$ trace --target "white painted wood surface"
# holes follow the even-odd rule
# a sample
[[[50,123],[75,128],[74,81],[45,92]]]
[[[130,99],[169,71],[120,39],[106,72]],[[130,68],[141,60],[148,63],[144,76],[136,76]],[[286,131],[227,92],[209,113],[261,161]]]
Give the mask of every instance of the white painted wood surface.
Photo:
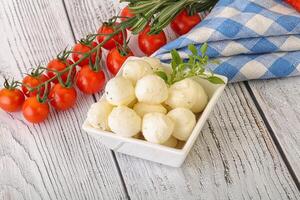
[[[67,112],[52,112],[48,121],[39,125],[27,124],[19,114],[7,114],[0,110],[0,198],[5,199],[82,199],[122,199],[127,197],[111,152],[91,139],[80,129],[89,106],[93,101],[93,97],[80,95],[76,107]],[[1,46],[0,55],[1,61],[0,68],[2,76],[8,75],[20,78],[22,73],[41,62],[45,63],[67,45],[73,44],[74,40],[62,2],[58,0],[52,1],[43,1],[28,0],[24,1],[0,1],[0,22],[1,26],[0,33]]]
[[[261,81],[256,81],[248,82],[264,114],[266,119],[270,125],[270,127],[278,141],[289,163],[298,179],[300,181],[300,77],[293,77],[291,78],[281,79]]]
[[[52,112],[50,119],[45,123],[38,125],[27,124],[19,114],[8,114],[0,111],[0,199],[146,199],[300,199],[299,191],[296,186],[297,180],[292,178],[291,170],[299,177],[299,132],[300,128],[299,117],[299,84],[299,77],[291,79],[249,82],[250,90],[242,83],[229,85],[182,168],[172,168],[124,155],[113,153],[81,131],[80,127],[89,106],[94,100],[91,96],[80,95],[76,107],[69,111],[60,113]],[[70,0],[66,1],[20,0],[0,1],[0,76],[8,75],[20,78],[27,69],[41,62],[45,63],[67,45],[70,45],[88,33],[95,31],[102,22],[118,12],[117,5],[111,1],[97,0]],[[289,171],[287,165],[279,151],[273,138],[277,138],[292,169]],[[259,109],[255,107],[258,101]]]

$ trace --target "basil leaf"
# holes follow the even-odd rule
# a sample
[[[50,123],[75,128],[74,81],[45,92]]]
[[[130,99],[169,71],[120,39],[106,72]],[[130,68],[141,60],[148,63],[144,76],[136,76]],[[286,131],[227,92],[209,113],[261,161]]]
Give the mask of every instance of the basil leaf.
[[[156,71],[155,74],[159,76],[161,78],[167,83],[168,83],[168,78],[167,74],[163,71]]]
[[[205,56],[207,51],[208,45],[209,44],[205,43],[200,47],[200,50],[203,58]]]
[[[192,51],[190,52],[194,55],[198,55],[198,53],[197,49],[194,44],[190,44],[188,47],[189,51]]]
[[[183,64],[183,61],[178,52],[174,49],[174,50],[171,51],[172,58],[172,62],[173,62],[177,65],[181,64],[182,62]]]
[[[207,78],[207,80],[214,84],[224,84],[225,82],[220,78],[215,76],[211,76]]]

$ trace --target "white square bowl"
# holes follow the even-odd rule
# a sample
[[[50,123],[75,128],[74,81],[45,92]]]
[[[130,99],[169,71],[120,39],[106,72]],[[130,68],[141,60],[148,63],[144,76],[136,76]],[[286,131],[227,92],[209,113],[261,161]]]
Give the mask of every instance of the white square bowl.
[[[87,133],[106,146],[114,151],[159,163],[160,163],[174,167],[180,167],[184,161],[186,157],[193,145],[209,115],[213,109],[222,93],[227,83],[227,78],[220,75],[215,75],[222,79],[226,84],[213,84],[206,80],[199,78],[195,78],[193,79],[200,83],[206,92],[209,97],[209,101],[206,107],[199,117],[190,137],[189,138],[181,149],[169,147],[157,144],[151,143],[147,141],[139,139],[133,138],[126,138],[118,135],[114,133],[95,128],[88,124],[87,120],[83,123],[83,128]],[[163,64],[163,66],[166,70],[170,70],[170,65]],[[125,63],[129,60],[142,59],[135,57],[129,57]],[[121,76],[122,72],[122,67],[117,75],[117,76]],[[105,98],[105,94],[101,98]]]

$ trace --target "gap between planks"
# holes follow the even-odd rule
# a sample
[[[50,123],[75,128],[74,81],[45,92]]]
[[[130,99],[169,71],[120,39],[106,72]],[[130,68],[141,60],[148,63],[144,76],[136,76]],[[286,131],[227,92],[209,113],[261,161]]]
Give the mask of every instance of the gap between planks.
[[[130,199],[130,198],[127,187],[125,183],[125,181],[122,172],[121,172],[119,164],[117,158],[116,160],[116,155],[114,151],[112,150],[110,150],[111,154],[112,154],[113,160],[117,170],[119,176],[121,180],[121,182],[123,186],[126,198]],[[65,0],[62,0],[63,6],[64,9],[66,14],[68,23],[73,36],[74,42],[75,44],[76,40],[75,33],[71,23],[69,14],[66,8]],[[98,101],[95,94],[92,95],[94,102],[96,102]],[[106,76],[108,80],[109,77],[107,76],[109,72],[106,72]]]
[[[297,177],[295,172],[292,167],[290,162],[289,161],[276,136],[265,115],[265,114],[257,100],[257,99],[252,90],[247,80],[244,83],[246,87],[246,88],[250,95],[258,111],[261,116],[264,123],[266,127],[269,132],[272,139],[275,145],[285,164],[286,165],[289,172],[299,191],[300,191],[300,183]]]
[[[281,156],[283,155],[282,154],[278,154],[281,155],[279,156],[283,158],[284,164],[285,165],[288,167],[285,159]],[[261,115],[263,114],[262,109],[260,113],[259,111],[259,115],[263,118],[265,116]],[[270,134],[272,138],[273,142],[275,142],[275,143],[277,147],[276,141],[274,141],[274,139],[270,131]],[[268,119],[264,119],[264,122],[266,126],[270,125],[268,124],[270,123],[265,123],[267,120]],[[253,99],[253,95],[252,93],[251,97],[254,102],[255,102],[255,99]],[[119,165],[119,161],[117,158],[117,165]],[[66,12],[69,17],[69,14],[66,8]],[[95,96],[94,97],[95,102],[97,100]],[[257,104],[259,105],[256,101],[255,105],[257,106]],[[290,169],[289,172],[291,175],[292,176]],[[294,180],[292,181],[295,181],[294,176],[293,178]],[[251,94],[249,90],[247,91]],[[297,185],[298,189],[299,189],[299,188]],[[259,106],[258,109],[260,108]],[[114,152],[113,153],[115,156]],[[297,184],[296,182],[295,184]],[[71,25],[72,27],[72,24]]]

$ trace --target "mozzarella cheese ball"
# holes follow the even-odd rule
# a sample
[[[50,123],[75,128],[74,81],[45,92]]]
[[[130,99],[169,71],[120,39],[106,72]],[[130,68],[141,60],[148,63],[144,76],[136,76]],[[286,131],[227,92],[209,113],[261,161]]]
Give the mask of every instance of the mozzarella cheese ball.
[[[139,115],[136,114],[135,111],[125,106],[119,106],[115,108],[114,108],[108,118],[108,122],[109,126],[113,132],[124,137],[131,137],[137,134],[141,131],[141,125],[142,121]]]
[[[172,119],[175,125],[174,130],[172,134],[172,136],[182,141],[187,141],[192,132],[192,131],[195,126],[196,122],[196,118],[194,114],[189,109],[183,108],[177,108],[172,110],[166,115]]]
[[[168,97],[168,88],[166,84],[163,79],[156,75],[149,75],[145,76],[137,82],[135,90],[136,97],[137,97],[139,102],[141,102],[151,104],[159,104],[165,101]]]
[[[166,114],[167,113],[167,109],[165,108],[160,104],[149,104],[138,102],[140,103],[135,104],[133,108],[136,113],[140,116],[143,117],[145,114],[155,112]]]
[[[142,129],[143,134],[146,140],[153,143],[162,144],[166,142],[170,137],[174,129],[174,123],[169,117],[164,114],[160,113],[149,113],[144,116],[143,120]]]
[[[164,145],[170,147],[176,148],[175,147],[177,146],[178,142],[178,141],[175,137],[171,136],[166,142],[161,145]]]
[[[146,61],[140,60],[128,60],[123,67],[123,77],[124,77],[129,80],[135,85],[137,81],[146,75],[154,73],[153,72],[151,67]]]
[[[169,92],[169,96],[165,103],[174,109],[175,108],[182,107],[186,108],[191,109],[192,112],[197,113],[203,111],[208,101],[208,97],[206,93],[202,87],[199,83],[189,78],[185,79],[175,83],[170,87]]]
[[[156,71],[161,70],[161,63],[159,59],[152,57],[143,57],[143,60],[147,62],[151,67],[153,71]]]
[[[123,77],[115,77],[108,81],[108,82],[105,89],[106,98],[108,102],[114,105],[127,105],[131,103],[135,99],[134,88],[131,82]]]
[[[108,117],[111,112],[113,108],[114,107],[105,100],[102,100],[98,102],[93,104],[92,104],[87,114],[87,120],[90,125],[95,128],[99,128],[103,130],[109,130],[108,121]]]

